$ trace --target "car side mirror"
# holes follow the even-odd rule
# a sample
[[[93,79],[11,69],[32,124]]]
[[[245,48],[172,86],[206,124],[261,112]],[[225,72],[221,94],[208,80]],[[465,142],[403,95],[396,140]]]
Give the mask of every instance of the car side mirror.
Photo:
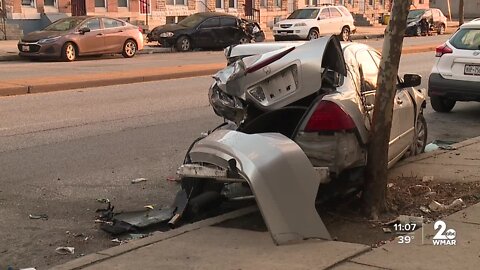
[[[415,87],[421,85],[422,79],[421,75],[415,74],[405,74],[403,78],[403,82],[401,84],[402,87]]]
[[[91,31],[88,27],[83,27],[79,29],[79,33],[83,35],[84,34]]]

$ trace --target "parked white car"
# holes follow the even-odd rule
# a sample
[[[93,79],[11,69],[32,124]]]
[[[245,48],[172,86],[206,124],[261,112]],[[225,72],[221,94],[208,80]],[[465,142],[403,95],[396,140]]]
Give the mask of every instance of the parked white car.
[[[480,19],[477,19],[462,25],[456,33],[444,44],[436,48],[436,60],[429,79],[428,91],[433,109],[439,112],[448,112],[452,110],[457,101],[480,101]]]
[[[314,7],[309,7],[296,10],[285,20],[283,20],[275,24],[273,28],[273,32],[275,41],[284,40],[309,40],[319,38],[317,37],[331,34],[338,35],[342,41],[349,41],[351,33],[355,33],[356,29],[354,24],[354,20],[348,9],[343,6],[324,5],[326,6]]]

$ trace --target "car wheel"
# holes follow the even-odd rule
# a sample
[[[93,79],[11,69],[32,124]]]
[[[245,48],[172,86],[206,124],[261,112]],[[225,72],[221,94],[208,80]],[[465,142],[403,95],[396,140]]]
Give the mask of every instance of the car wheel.
[[[251,42],[249,38],[245,36],[241,37],[239,40],[239,44],[246,44]]]
[[[418,36],[422,36],[422,30],[420,26],[417,26],[416,28],[415,35]]]
[[[309,31],[308,38],[307,36],[308,40],[318,39],[319,35],[319,34],[318,30],[314,29],[312,29]]]
[[[435,111],[445,113],[449,112],[452,110],[456,103],[456,101],[454,100],[449,99],[437,96],[432,96],[430,101],[432,106]]]
[[[351,32],[349,28],[350,27],[344,26],[341,31],[340,37],[339,35],[341,41],[350,41],[351,36]]]
[[[189,38],[185,36],[179,37],[176,43],[176,49],[179,51],[184,52],[189,51],[192,49],[191,42]]]
[[[445,34],[445,25],[443,24],[441,24],[437,32],[440,36],[441,35]]]
[[[418,117],[415,129],[415,139],[413,145],[413,152],[412,150],[413,155],[417,155],[424,152],[425,150],[427,139],[428,132],[427,127],[427,123],[422,113]]]
[[[62,48],[62,52],[61,57],[63,61],[70,62],[75,60],[77,55],[77,50],[75,45],[72,42],[68,42],[64,44]]]
[[[126,58],[131,58],[136,55],[137,49],[137,45],[135,41],[131,39],[130,39],[126,41],[123,47],[122,56]]]

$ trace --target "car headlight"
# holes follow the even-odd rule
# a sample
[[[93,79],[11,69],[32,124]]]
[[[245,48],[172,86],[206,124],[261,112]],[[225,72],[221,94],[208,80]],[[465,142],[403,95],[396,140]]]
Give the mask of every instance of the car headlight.
[[[172,32],[163,32],[165,33],[161,33],[160,36],[161,37],[171,37],[175,34]]]
[[[411,27],[416,25],[418,23],[414,22],[411,22],[407,24],[407,27]]]
[[[59,39],[61,37],[59,36],[55,37],[42,39],[37,42],[40,44],[45,44],[52,43]]]
[[[306,23],[302,22],[303,23],[297,23],[293,26],[297,27],[302,26],[307,26]]]

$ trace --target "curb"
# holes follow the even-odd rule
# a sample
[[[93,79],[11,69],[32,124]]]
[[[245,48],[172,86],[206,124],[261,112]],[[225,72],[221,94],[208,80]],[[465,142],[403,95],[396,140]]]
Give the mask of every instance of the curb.
[[[193,231],[229,220],[244,216],[258,211],[257,206],[251,206],[231,212],[194,223],[183,226],[177,229],[165,232],[156,232],[151,236],[133,241],[101,251],[84,256],[73,260],[61,265],[55,266],[49,269],[56,270],[71,270],[80,269],[102,261],[116,257],[131,251],[139,249],[174,237]]]
[[[426,159],[444,154],[453,151],[451,150],[443,150],[439,149],[431,152],[425,153],[423,153],[419,155],[407,158],[404,160],[397,163],[392,169],[397,169],[408,164],[421,161]],[[457,150],[464,147],[469,146],[476,143],[480,143],[480,136],[472,138],[450,145],[456,148]]]

